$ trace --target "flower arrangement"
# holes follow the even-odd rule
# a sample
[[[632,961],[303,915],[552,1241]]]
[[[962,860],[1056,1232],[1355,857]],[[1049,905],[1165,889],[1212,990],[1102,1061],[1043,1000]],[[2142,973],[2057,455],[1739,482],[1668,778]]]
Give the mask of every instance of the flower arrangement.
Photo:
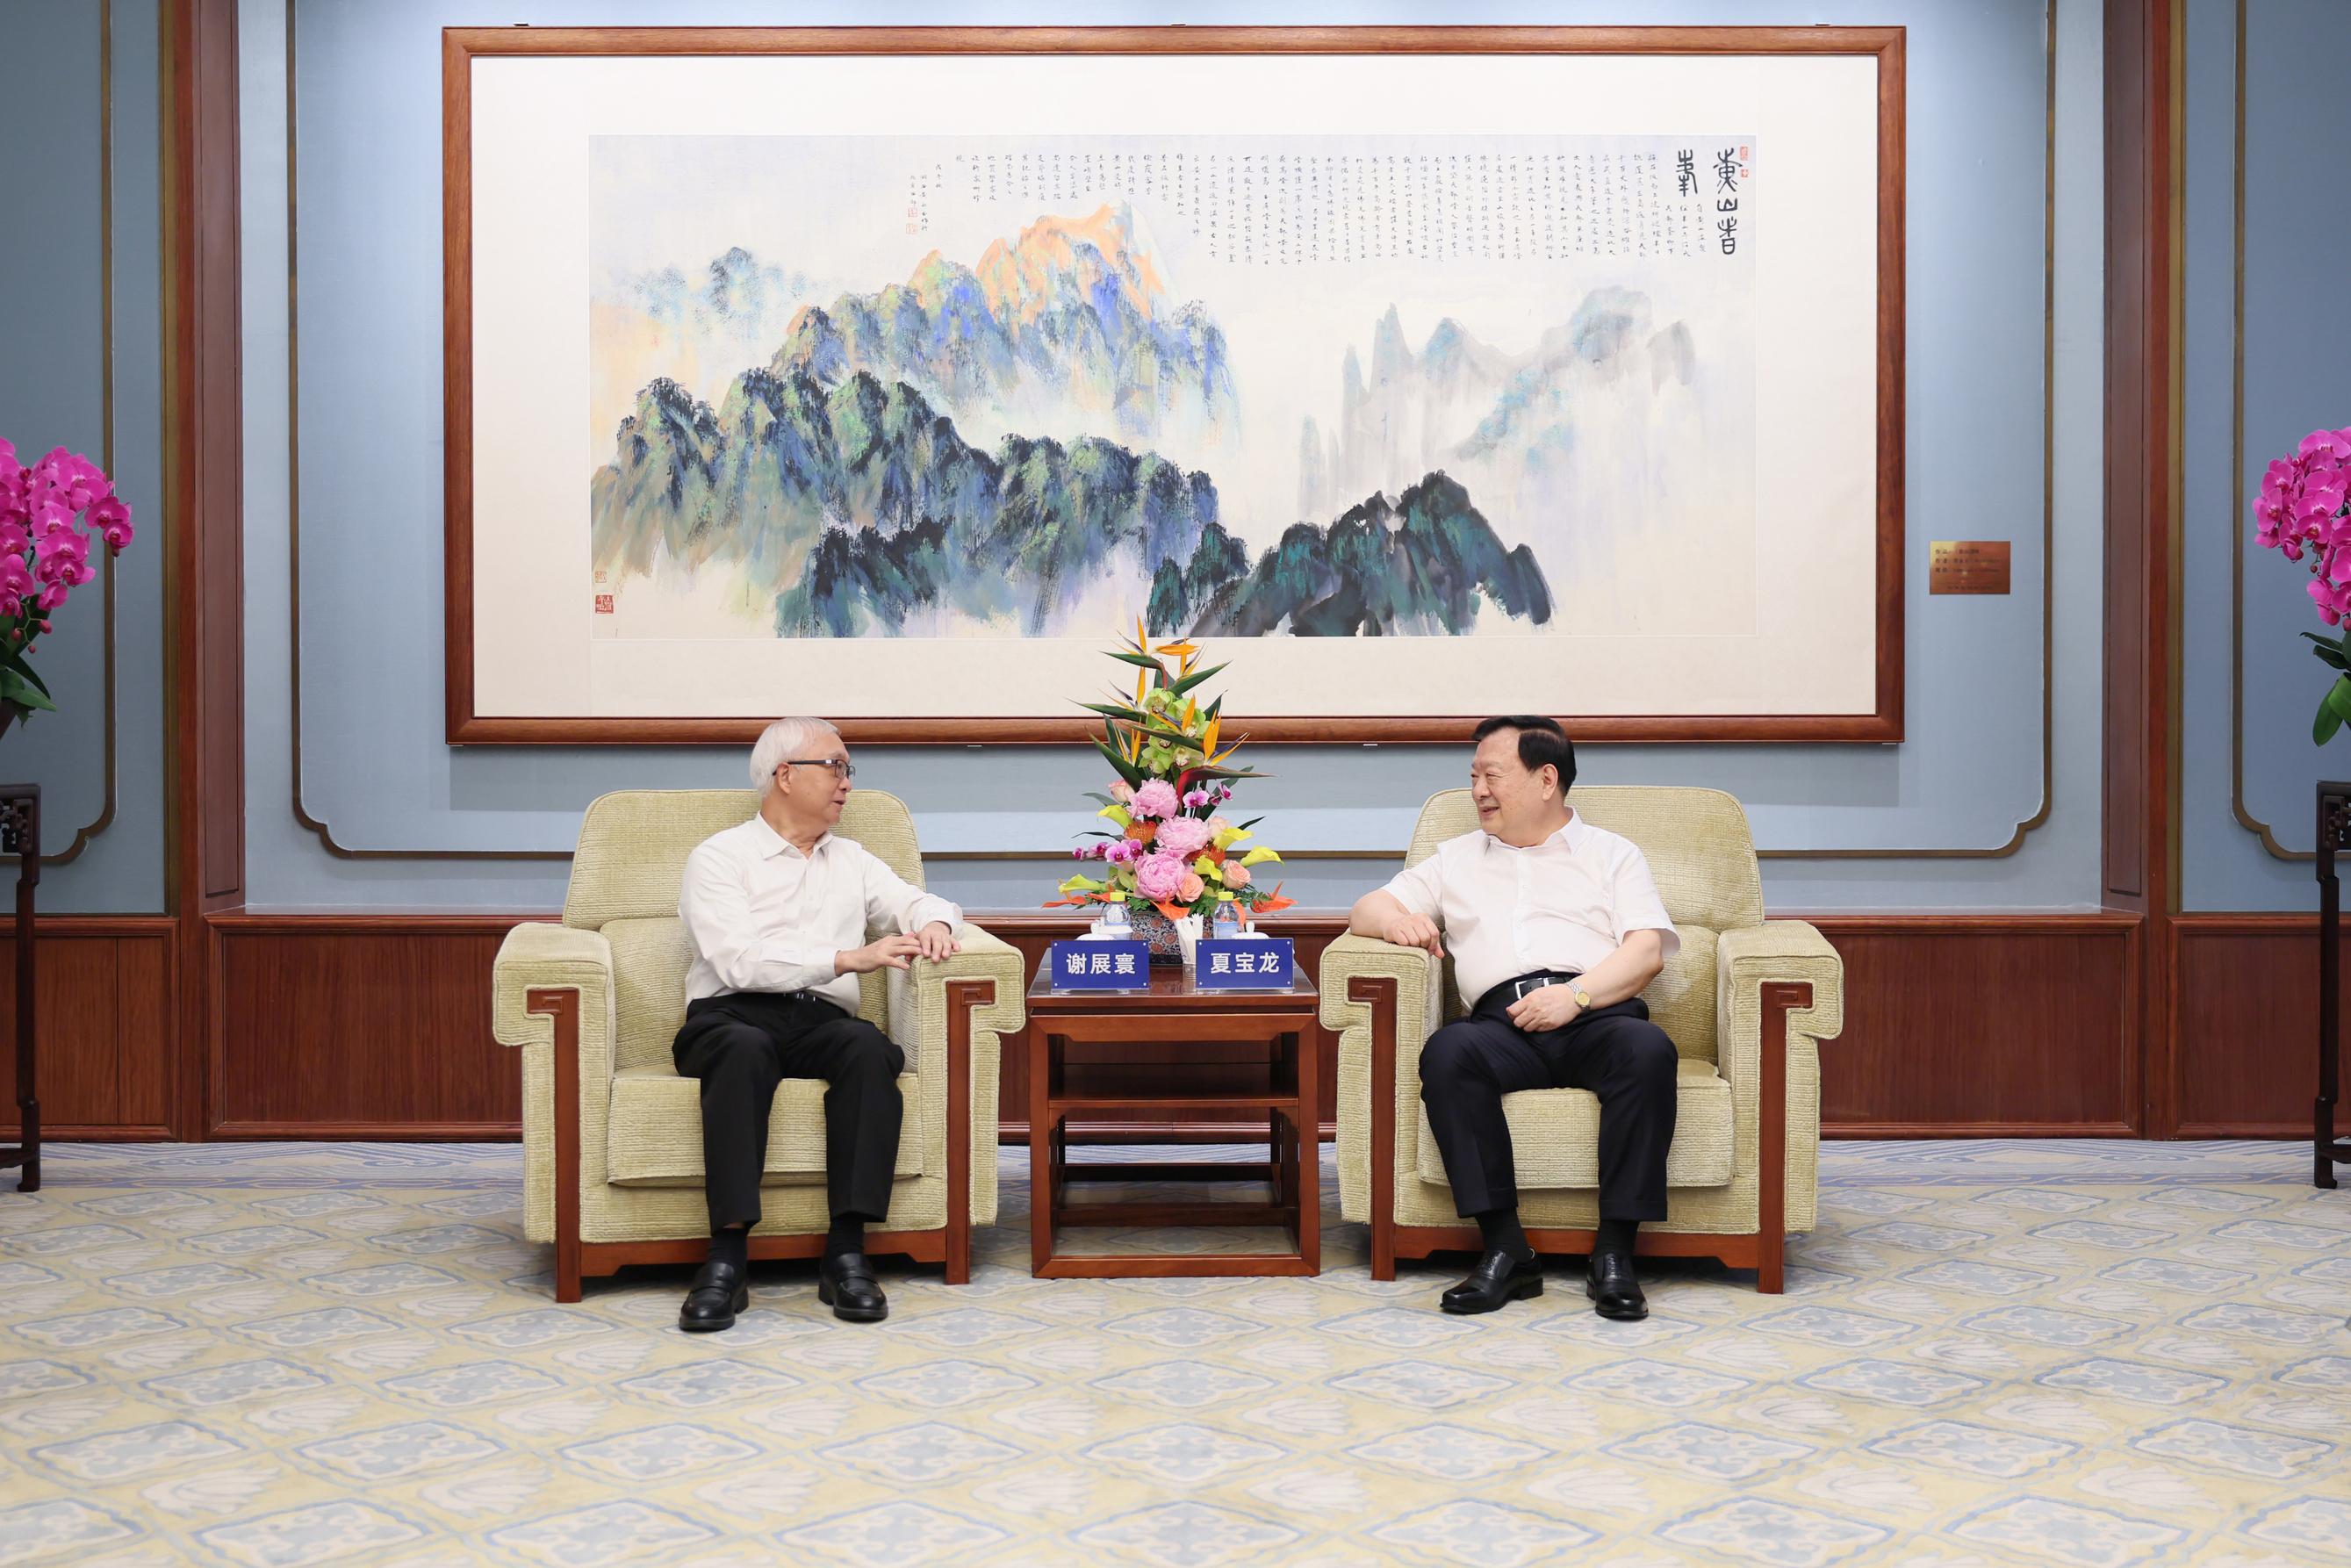
[[[1092,742],[1117,775],[1107,794],[1089,793],[1112,829],[1089,832],[1097,842],[1072,850],[1073,858],[1101,864],[1100,877],[1078,873],[1060,884],[1062,896],[1045,906],[1125,904],[1145,931],[1154,914],[1172,922],[1190,915],[1211,915],[1224,903],[1256,915],[1289,907],[1294,901],[1258,885],[1256,868],[1281,859],[1270,847],[1245,847],[1258,818],[1235,825],[1217,811],[1233,795],[1232,780],[1260,776],[1228,765],[1246,736],[1219,748],[1222,697],[1203,704],[1195,691],[1227,665],[1195,669],[1200,650],[1188,641],[1150,645],[1139,621],[1134,640],[1109,656],[1137,668],[1133,699],[1081,704],[1105,720],[1105,737]],[[1170,656],[1180,661],[1172,672],[1163,661]]]
[[[117,497],[106,474],[85,457],[57,446],[29,467],[19,465],[14,444],[0,438],[0,729],[9,718],[35,709],[55,711],[47,688],[28,661],[36,640],[52,630],[51,614],[66,603],[74,589],[91,581],[97,573],[89,559],[93,540],[117,554],[133,538],[130,507]]]

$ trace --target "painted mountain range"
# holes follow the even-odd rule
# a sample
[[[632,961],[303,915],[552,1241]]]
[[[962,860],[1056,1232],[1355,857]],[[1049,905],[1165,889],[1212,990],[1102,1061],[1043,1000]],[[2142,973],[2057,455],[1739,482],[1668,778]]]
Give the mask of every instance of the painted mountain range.
[[[1084,219],[1043,216],[965,268],[932,253],[905,284],[797,308],[766,363],[734,374],[714,403],[667,376],[642,386],[590,488],[592,561],[611,581],[723,582],[731,606],[764,606],[776,636],[1065,634],[1142,607],[1155,630],[1257,635],[1450,634],[1473,631],[1484,614],[1540,625],[1552,617],[1552,592],[1530,549],[1499,538],[1463,483],[1434,465],[1345,492],[1343,512],[1324,496],[1258,556],[1224,519],[1211,476],[1165,457],[1151,432],[1197,451],[1195,437],[1236,420],[1238,407],[1220,329],[1197,308],[1175,308],[1125,208],[1103,207]],[[667,293],[706,323],[771,318],[787,275],[735,250],[691,291]],[[1437,344],[1415,360],[1391,311],[1375,352],[1393,402],[1410,374],[1437,385]],[[1498,382],[1509,367],[1458,333],[1464,363],[1496,363],[1461,377]],[[1374,400],[1358,388],[1350,438],[1376,435]]]
[[[1008,436],[991,455],[970,444],[914,389],[857,371],[829,389],[806,373],[789,378],[748,371],[716,410],[668,382],[653,382],[621,429],[615,458],[590,482],[594,558],[610,571],[648,573],[658,561],[736,574],[774,604],[773,631],[783,637],[932,634],[974,623],[1037,636],[1099,614],[1101,591],[1149,583],[1153,629],[1327,635],[1468,631],[1483,603],[1540,625],[1551,615],[1549,587],[1525,547],[1506,551],[1457,483],[1432,474],[1393,502],[1375,495],[1324,529],[1300,523],[1257,562],[1218,520],[1217,490],[1207,476],[1095,437],[1069,444]]]
[[[1340,409],[1335,427],[1325,432],[1309,418],[1301,434],[1299,503],[1310,517],[1369,490],[1394,487],[1437,468],[1459,476],[1511,536],[1525,538],[1576,507],[1579,449],[1607,450],[1613,468],[1642,461],[1660,442],[1674,404],[1687,402],[1697,357],[1687,323],[1654,324],[1649,298],[1637,291],[1611,287],[1590,292],[1567,322],[1545,331],[1533,348],[1515,356],[1479,340],[1449,318],[1439,320],[1417,354],[1410,349],[1398,312],[1391,307],[1373,329],[1369,371],[1351,347],[1342,363]]]
[[[932,251],[904,283],[799,310],[767,369],[779,377],[806,372],[828,387],[860,371],[912,386],[984,440],[1014,431],[1060,436],[1087,431],[1144,443],[1178,433],[1194,439],[1228,427],[1239,410],[1222,332],[1202,308],[1172,301],[1125,206],[1103,206],[1083,219],[1042,216],[1008,245],[998,239],[968,268]]]

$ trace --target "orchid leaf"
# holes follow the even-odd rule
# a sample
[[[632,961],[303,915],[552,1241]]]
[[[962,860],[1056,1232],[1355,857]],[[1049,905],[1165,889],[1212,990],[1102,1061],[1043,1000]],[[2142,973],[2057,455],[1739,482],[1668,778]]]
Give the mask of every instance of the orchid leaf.
[[[28,710],[56,712],[54,703],[45,690],[38,687],[37,678],[28,684],[29,671],[9,668],[0,670],[0,700]]]
[[[19,649],[0,656],[0,667],[20,678],[22,682],[44,696],[51,695],[45,682],[26,658],[24,650]]]
[[[2324,745],[2344,723],[2351,720],[2351,674],[2341,676],[2328,688],[2322,701],[2319,714],[2314,727],[2314,741]]]
[[[2337,641],[2304,630],[2297,634],[2313,642],[2314,653],[2324,662],[2339,671],[2351,671],[2351,656]]]

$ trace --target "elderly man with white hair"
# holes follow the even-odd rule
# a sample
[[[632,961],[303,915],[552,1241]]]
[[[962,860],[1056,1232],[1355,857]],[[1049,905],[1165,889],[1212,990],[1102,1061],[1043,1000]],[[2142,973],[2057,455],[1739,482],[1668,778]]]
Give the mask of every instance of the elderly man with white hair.
[[[879,1029],[857,1017],[860,973],[952,956],[960,909],[904,882],[859,843],[834,836],[855,772],[837,729],[821,719],[791,716],[768,725],[751,752],[750,775],[762,795],[758,814],[699,844],[685,865],[679,910],[695,953],[687,981],[688,1013],[673,1046],[678,1072],[699,1080],[711,1247],[680,1311],[680,1328],[693,1333],[728,1329],[747,1305],[747,1234],[761,1216],[760,1193],[772,1096],[783,1077],[824,1079],[830,1230],[819,1273],[819,1299],[844,1321],[880,1321],[888,1302],[862,1252],[864,1225],[886,1216],[901,1131],[903,1051]],[[867,929],[893,932],[868,944]]]

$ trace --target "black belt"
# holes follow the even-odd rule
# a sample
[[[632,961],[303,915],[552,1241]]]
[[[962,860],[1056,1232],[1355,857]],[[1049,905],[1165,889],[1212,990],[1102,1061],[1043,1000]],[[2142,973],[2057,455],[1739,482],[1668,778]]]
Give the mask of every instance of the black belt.
[[[1546,970],[1533,972],[1501,982],[1482,995],[1473,1011],[1485,1010],[1489,1004],[1504,1005],[1517,1000],[1531,991],[1551,986],[1569,984],[1580,978],[1583,971],[1562,971]]]

